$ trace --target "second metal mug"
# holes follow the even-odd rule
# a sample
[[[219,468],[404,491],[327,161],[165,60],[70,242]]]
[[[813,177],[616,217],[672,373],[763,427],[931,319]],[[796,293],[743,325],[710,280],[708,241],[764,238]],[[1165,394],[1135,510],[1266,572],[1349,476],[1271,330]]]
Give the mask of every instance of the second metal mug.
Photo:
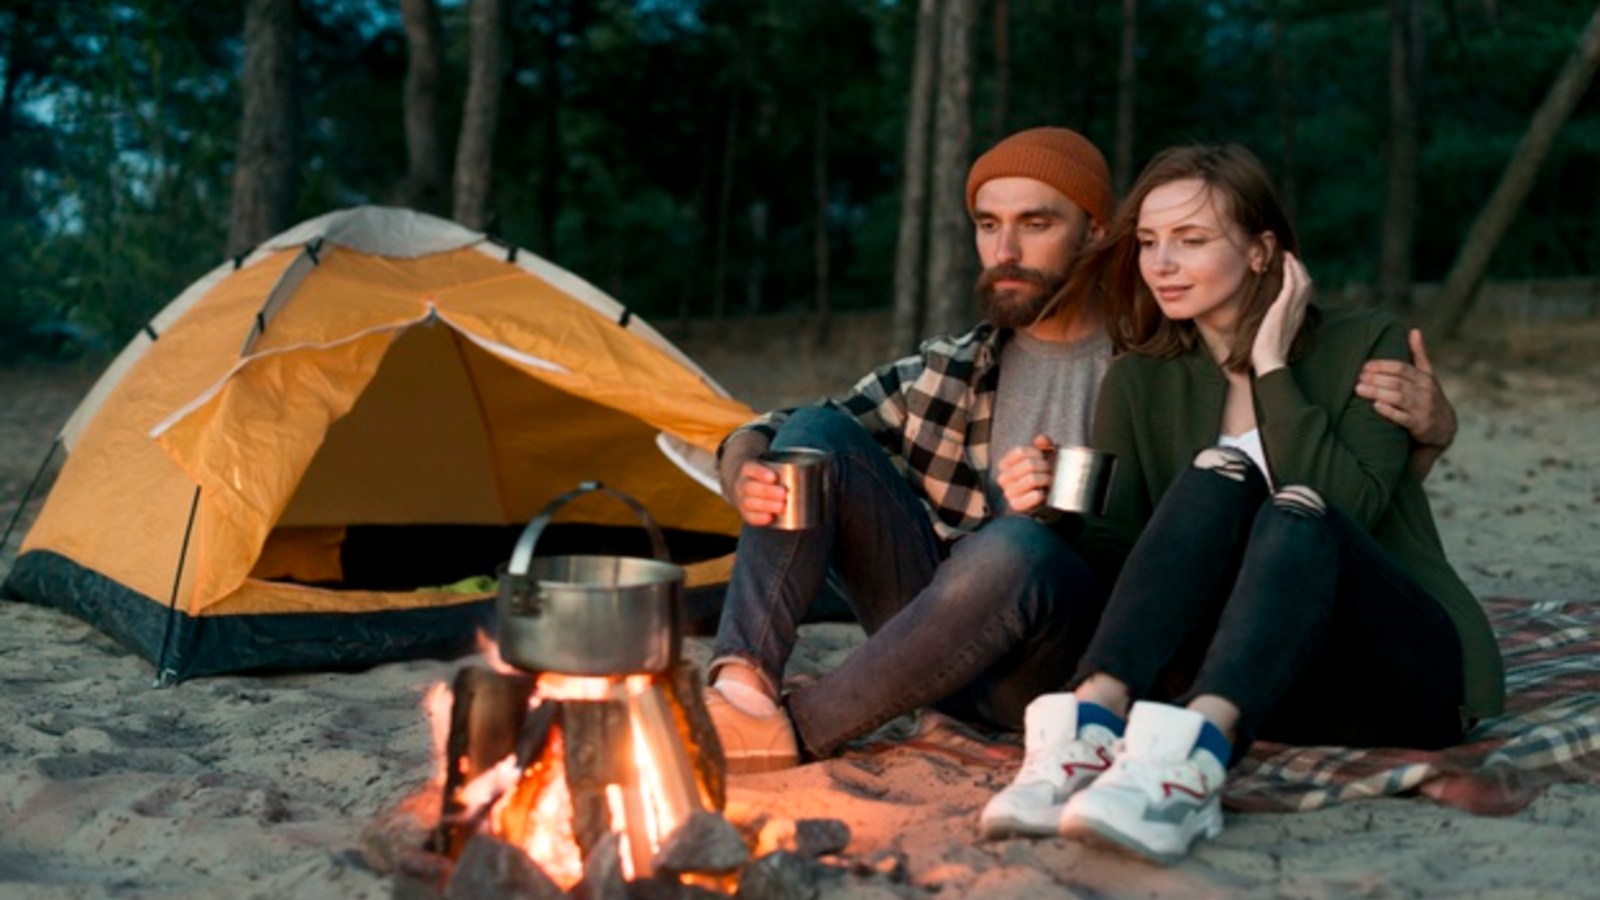
[[[1068,446],[1054,449],[1053,474],[1047,503],[1050,507],[1066,512],[1099,516],[1104,513],[1115,462],[1115,455],[1088,447]]]
[[[823,450],[797,447],[767,451],[758,457],[758,462],[774,471],[778,477],[778,483],[786,489],[787,497],[784,511],[776,516],[769,527],[784,530],[804,530],[820,525],[826,511],[828,478],[832,455]]]

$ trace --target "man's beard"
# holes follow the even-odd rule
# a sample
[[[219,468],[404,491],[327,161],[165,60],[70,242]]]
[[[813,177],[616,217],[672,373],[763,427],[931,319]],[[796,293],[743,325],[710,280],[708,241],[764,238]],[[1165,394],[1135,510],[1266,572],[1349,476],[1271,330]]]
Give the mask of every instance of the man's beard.
[[[975,290],[980,302],[980,316],[998,328],[1020,329],[1034,323],[1065,284],[1068,276],[1064,273],[1047,273],[1013,264],[1000,264],[983,271],[976,282]],[[996,289],[995,284],[1000,281],[1016,281],[1026,283],[1026,288]]]

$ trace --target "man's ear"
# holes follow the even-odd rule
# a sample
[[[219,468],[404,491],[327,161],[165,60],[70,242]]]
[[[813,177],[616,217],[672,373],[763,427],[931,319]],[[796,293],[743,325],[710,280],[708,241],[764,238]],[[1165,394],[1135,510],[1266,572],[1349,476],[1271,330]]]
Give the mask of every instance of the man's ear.
[[[1249,254],[1249,263],[1252,271],[1257,274],[1261,274],[1267,271],[1277,252],[1277,244],[1276,237],[1273,232],[1267,231],[1258,235],[1252,244]]]
[[[1082,246],[1087,247],[1100,242],[1106,236],[1106,229],[1096,221],[1090,220],[1089,227],[1086,231],[1084,240]]]

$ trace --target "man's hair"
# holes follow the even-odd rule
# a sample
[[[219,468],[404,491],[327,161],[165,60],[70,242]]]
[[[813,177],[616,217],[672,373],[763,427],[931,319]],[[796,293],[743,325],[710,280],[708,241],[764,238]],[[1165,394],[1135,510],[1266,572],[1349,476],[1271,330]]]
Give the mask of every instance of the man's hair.
[[[1103,155],[1088,139],[1070,129],[1058,127],[1040,127],[1017,132],[1001,140],[976,160],[969,171],[966,189],[966,201],[969,214],[974,213],[977,192],[983,183],[1000,177],[1026,177],[1046,184],[1059,191],[1087,213],[1094,223],[1103,226],[1111,217],[1115,204],[1109,169]]]
[[[1101,295],[1109,335],[1117,351],[1168,359],[1190,351],[1200,339],[1194,322],[1172,320],[1164,315],[1140,273],[1137,232],[1140,209],[1147,196],[1156,188],[1179,180],[1196,179],[1204,184],[1220,217],[1239,225],[1249,241],[1270,233],[1277,243],[1264,272],[1246,275],[1234,344],[1223,366],[1236,372],[1248,369],[1251,349],[1260,322],[1281,287],[1283,253],[1298,252],[1297,239],[1261,161],[1243,145],[1185,145],[1168,148],[1152,158],[1125,197],[1103,240],[1086,250],[1066,289],[1073,296]],[[1295,340],[1296,352],[1311,329],[1310,319]]]

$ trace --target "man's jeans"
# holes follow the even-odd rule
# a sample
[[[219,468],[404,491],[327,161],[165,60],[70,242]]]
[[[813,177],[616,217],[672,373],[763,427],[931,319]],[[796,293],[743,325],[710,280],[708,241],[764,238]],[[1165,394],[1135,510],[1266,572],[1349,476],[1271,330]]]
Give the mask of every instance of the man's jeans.
[[[1207,693],[1234,702],[1241,712],[1234,748],[1238,760],[1254,737],[1303,745],[1440,747],[1461,739],[1462,666],[1459,639],[1449,616],[1362,527],[1337,509],[1309,510],[1270,492],[1261,472],[1247,463],[1233,470],[1242,479],[1194,466],[1182,473],[1163,497],[1127,561],[1077,676],[1079,681],[1102,671],[1126,683],[1135,696],[1182,701]]]
[[[844,587],[850,606],[870,637],[837,668],[787,696],[786,702],[804,749],[815,758],[901,715],[929,704],[960,718],[1006,728],[1020,728],[1024,706],[1037,695],[1064,687],[1095,627],[1107,591],[1076,552],[1045,525],[1016,515],[997,519],[955,543],[947,558],[924,507],[884,452],[855,420],[830,409],[810,408],[798,411],[779,429],[773,447],[814,447],[832,452],[828,512],[822,525],[802,532],[744,526],[713,653],[712,672],[731,659],[749,663],[776,689],[796,641],[797,625],[832,571]]]

